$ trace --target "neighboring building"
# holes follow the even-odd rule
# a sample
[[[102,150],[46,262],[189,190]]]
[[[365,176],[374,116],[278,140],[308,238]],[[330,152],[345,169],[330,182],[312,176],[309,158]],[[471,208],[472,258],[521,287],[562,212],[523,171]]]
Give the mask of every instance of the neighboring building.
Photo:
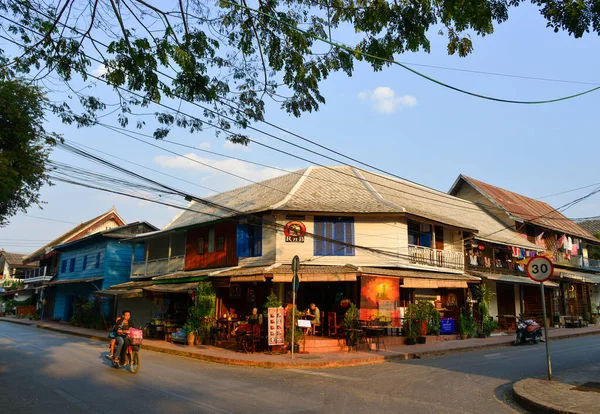
[[[560,285],[558,289],[547,289],[546,302],[554,323],[561,323],[561,316],[574,316],[589,319],[592,311],[591,294],[600,278],[595,272],[600,271],[600,262],[589,258],[588,247],[600,245],[600,241],[587,231],[546,203],[464,176],[460,174],[448,194],[475,202],[508,227],[519,233],[520,243],[527,241],[535,245],[556,264],[551,286]],[[522,287],[518,296],[516,289],[512,297],[512,291],[497,274],[508,270],[508,274],[523,276],[522,268],[525,263],[523,251],[518,249],[508,250],[506,246],[485,246],[488,250],[486,258],[492,258],[492,266],[478,266],[480,270],[484,270],[489,285],[497,289],[497,313],[501,315],[508,311],[514,301],[517,306],[515,312],[521,311],[530,316],[541,316],[541,305],[539,290],[534,286],[527,286],[520,280]],[[479,233],[476,237],[485,238],[486,234]],[[493,257],[494,252],[501,256]]]
[[[145,222],[137,222],[116,227],[111,226],[106,230],[100,231],[53,247],[52,251],[61,254],[56,276],[50,281],[44,283],[44,297],[46,301],[46,308],[50,310],[53,318],[69,321],[73,314],[74,303],[78,298],[91,299],[93,293],[119,283],[129,280],[133,251],[131,242],[122,242],[122,240],[140,234],[157,230],[157,228]],[[107,315],[112,315],[113,311],[112,305],[108,301],[103,304],[103,312]]]
[[[273,290],[284,303],[291,303],[291,261],[296,254],[301,258],[298,305],[302,309],[314,301],[323,312],[337,311],[343,299],[349,299],[361,308],[361,317],[387,316],[397,326],[407,304],[417,300],[431,300],[444,317],[458,317],[460,307],[465,303],[468,289],[479,282],[481,278],[464,273],[464,240],[468,235],[481,233],[490,234],[486,240],[536,250],[538,246],[521,238],[517,232],[506,227],[476,204],[420,185],[347,166],[339,167],[312,167],[194,202],[160,232],[138,236],[133,241],[140,245],[132,263],[131,282],[112,288],[113,295],[139,295],[134,299],[124,300],[122,306],[135,309],[149,320],[159,313],[167,318],[170,312],[169,306],[159,307],[153,292],[166,292],[180,284],[180,291],[193,290],[197,280],[211,280],[217,291],[217,308],[219,316],[233,308],[237,314],[248,315],[253,307],[261,308],[267,294]]]
[[[25,264],[23,261],[25,254],[10,253],[0,249],[0,288],[3,288],[0,292],[0,301],[11,299],[14,299],[18,301],[24,301],[30,299],[32,296],[32,292],[27,289],[27,287],[22,284],[25,273],[36,265],[35,263],[31,264]],[[9,290],[5,288],[20,282],[21,286],[17,289]]]
[[[591,220],[577,221],[578,225],[586,230],[600,240],[600,219]],[[592,288],[592,311],[598,315],[600,314],[600,285],[594,285]],[[600,267],[600,246],[593,246],[595,247],[590,247],[588,252],[589,258],[589,263],[593,264],[596,267]]]
[[[23,260],[29,266],[24,273],[23,278],[23,282],[32,293],[36,302],[40,301],[41,295],[41,290],[43,283],[49,281],[58,274],[59,259],[60,255],[58,251],[54,250],[54,247],[64,243],[71,242],[98,232],[125,225],[125,222],[113,207],[108,211],[76,226],[37,250],[30,254],[25,256]],[[43,315],[52,315],[52,309],[47,307],[43,311]]]

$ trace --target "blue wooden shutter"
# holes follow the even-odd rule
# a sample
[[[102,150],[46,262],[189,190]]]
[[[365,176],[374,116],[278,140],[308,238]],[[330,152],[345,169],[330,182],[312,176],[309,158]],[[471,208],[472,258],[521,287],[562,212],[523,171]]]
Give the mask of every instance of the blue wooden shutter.
[[[87,264],[87,255],[86,254],[83,258],[83,261],[82,270],[86,270]]]
[[[324,236],[324,223],[317,218],[315,218],[314,227],[314,232],[316,237],[314,237],[314,256],[321,256],[325,255],[324,242],[319,236]]]
[[[249,235],[248,230],[248,224],[238,224],[236,231],[236,253],[238,257],[249,257],[250,255]]]
[[[100,264],[100,261],[101,253],[97,253],[96,260],[95,268],[99,268]]]
[[[73,272],[75,267],[75,258],[71,258],[73,259],[70,259],[69,272]]]
[[[66,260],[62,260],[61,265],[61,273],[65,273],[67,268],[67,262]]]
[[[258,224],[253,227],[253,256],[262,256],[262,225]]]
[[[342,219],[336,220],[333,224],[333,238],[337,241],[344,242],[344,223]],[[332,247],[333,251],[332,255],[337,256],[341,255],[345,255],[345,245],[338,243],[332,243],[333,245]]]
[[[330,256],[331,255],[336,255],[334,250],[335,246],[335,242],[331,241],[335,238],[334,235],[334,223],[330,220],[328,221],[324,221],[323,226],[324,224],[324,236],[327,240],[324,240],[324,255]]]
[[[353,219],[349,219],[344,222],[344,234],[343,241],[347,244],[354,245],[354,224]],[[352,246],[346,246],[344,251],[346,256],[355,256],[355,248]]]

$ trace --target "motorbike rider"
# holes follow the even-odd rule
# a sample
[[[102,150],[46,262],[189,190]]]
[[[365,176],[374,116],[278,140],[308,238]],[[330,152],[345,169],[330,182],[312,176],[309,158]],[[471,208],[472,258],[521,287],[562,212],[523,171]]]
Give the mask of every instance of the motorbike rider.
[[[135,326],[131,320],[131,312],[128,310],[124,310],[122,316],[122,317],[116,325],[116,330],[117,336],[116,340],[117,346],[116,350],[114,354],[114,361],[118,364],[124,346],[128,345],[127,335],[129,331],[129,328],[135,328]]]

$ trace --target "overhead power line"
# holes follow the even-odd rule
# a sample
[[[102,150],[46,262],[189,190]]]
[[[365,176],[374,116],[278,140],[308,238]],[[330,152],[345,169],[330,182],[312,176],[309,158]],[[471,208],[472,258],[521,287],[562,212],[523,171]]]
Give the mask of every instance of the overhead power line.
[[[373,169],[401,180],[405,181],[405,185],[437,195],[442,194],[446,194],[406,179],[355,159],[294,133],[269,122],[263,121],[265,123],[278,129],[329,151]],[[266,148],[312,164],[326,168],[336,173],[348,176],[352,178],[356,178],[355,176],[308,159],[279,149],[249,138],[249,141]],[[335,162],[338,162],[344,165],[351,166],[343,161],[322,154],[304,147],[272,134],[248,125],[248,129],[255,131],[303,150]],[[193,119],[211,126],[231,135],[236,135],[235,133],[220,126],[166,105],[163,103],[155,103],[169,110],[178,112]],[[193,105],[235,123],[235,119],[219,113],[212,109],[194,102],[188,101],[181,97],[179,98]],[[493,210],[504,211],[496,205],[470,201],[457,198],[457,202],[462,202],[466,204],[477,204]],[[379,184],[378,185],[396,192],[414,195],[416,194],[408,192],[392,187]],[[143,99],[142,95],[122,87],[117,88]],[[106,80],[89,73],[87,73],[88,76],[111,86]],[[396,183],[398,183],[393,178],[386,176],[379,176],[379,178]],[[196,160],[195,162],[214,169],[219,169]],[[231,108],[241,112],[237,107],[218,101]],[[174,79],[171,75],[158,71],[157,72],[173,80]],[[86,54],[85,56],[99,63],[103,62]],[[77,32],[77,29],[61,23],[60,24]],[[256,182],[237,176],[237,177],[256,184]],[[440,203],[440,200],[428,198],[431,201]],[[35,32],[34,30],[21,25],[25,29]],[[168,140],[164,140],[177,145],[182,145]],[[190,157],[182,156],[187,159],[193,161]],[[101,45],[108,47],[101,42],[97,41]],[[8,39],[14,43],[17,43],[14,40]],[[39,14],[44,15],[42,12],[37,11]],[[20,23],[12,21],[15,25]],[[7,17],[0,16],[10,21]],[[416,195],[425,198],[421,194]]]
[[[304,30],[291,23],[282,20],[268,13],[249,7],[245,5],[231,2],[227,0],[221,0],[221,4],[227,4],[233,7],[237,7],[266,17],[291,29],[330,45],[346,51],[354,55],[359,55],[367,58],[374,59],[399,66],[427,80],[444,87],[464,94],[483,99],[493,101],[504,103],[521,104],[531,105],[534,104],[544,104],[564,101],[585,95],[600,89],[600,85],[588,90],[575,94],[558,98],[552,99],[533,101],[523,101],[497,98],[468,91],[448,84],[433,78],[413,69],[406,65],[396,60],[384,58],[358,50],[347,45],[324,38]]]

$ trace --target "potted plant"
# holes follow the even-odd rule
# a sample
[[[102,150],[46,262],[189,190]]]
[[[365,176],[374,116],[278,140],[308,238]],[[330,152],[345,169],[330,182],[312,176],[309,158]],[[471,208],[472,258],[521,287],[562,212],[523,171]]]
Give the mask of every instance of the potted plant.
[[[459,331],[461,339],[463,340],[467,339],[470,335],[472,335],[475,329],[475,323],[473,317],[467,310],[463,309],[459,316]]]
[[[286,332],[285,339],[291,349],[293,345],[294,353],[299,353],[299,340],[303,337],[304,331],[298,326],[297,321],[301,318],[301,313],[297,309],[293,309],[294,315],[294,326],[292,326],[292,315],[287,313],[286,318]],[[293,343],[292,342],[292,329],[294,330]]]
[[[343,326],[346,338],[346,345],[350,347],[357,345],[360,333],[357,329],[360,329],[359,315],[359,311],[355,304],[350,303],[349,307],[344,316],[342,324]]]
[[[482,328],[482,331],[485,337],[489,337],[493,331],[497,329],[498,328],[498,324],[494,321],[493,321],[492,317],[489,317],[484,320]]]
[[[408,305],[405,315],[404,331],[406,332],[407,336],[406,345],[412,345],[416,344],[417,338],[421,332],[422,324],[419,317],[419,312],[418,308],[416,304],[412,303]]]
[[[195,343],[196,334],[194,329],[193,324],[188,321],[182,328],[182,329],[185,333],[188,346],[193,346]]]
[[[497,328],[493,328],[495,323],[495,322],[489,320],[489,307],[492,301],[495,294],[487,285],[481,284],[475,288],[475,295],[479,302],[479,310],[481,317],[480,337],[484,338],[490,335],[493,330]]]
[[[210,343],[210,336],[211,328],[215,326],[216,322],[216,295],[212,286],[211,282],[199,282],[197,295],[196,306],[190,309],[190,315],[194,321],[194,327],[198,337],[197,339],[199,343],[208,344]]]

